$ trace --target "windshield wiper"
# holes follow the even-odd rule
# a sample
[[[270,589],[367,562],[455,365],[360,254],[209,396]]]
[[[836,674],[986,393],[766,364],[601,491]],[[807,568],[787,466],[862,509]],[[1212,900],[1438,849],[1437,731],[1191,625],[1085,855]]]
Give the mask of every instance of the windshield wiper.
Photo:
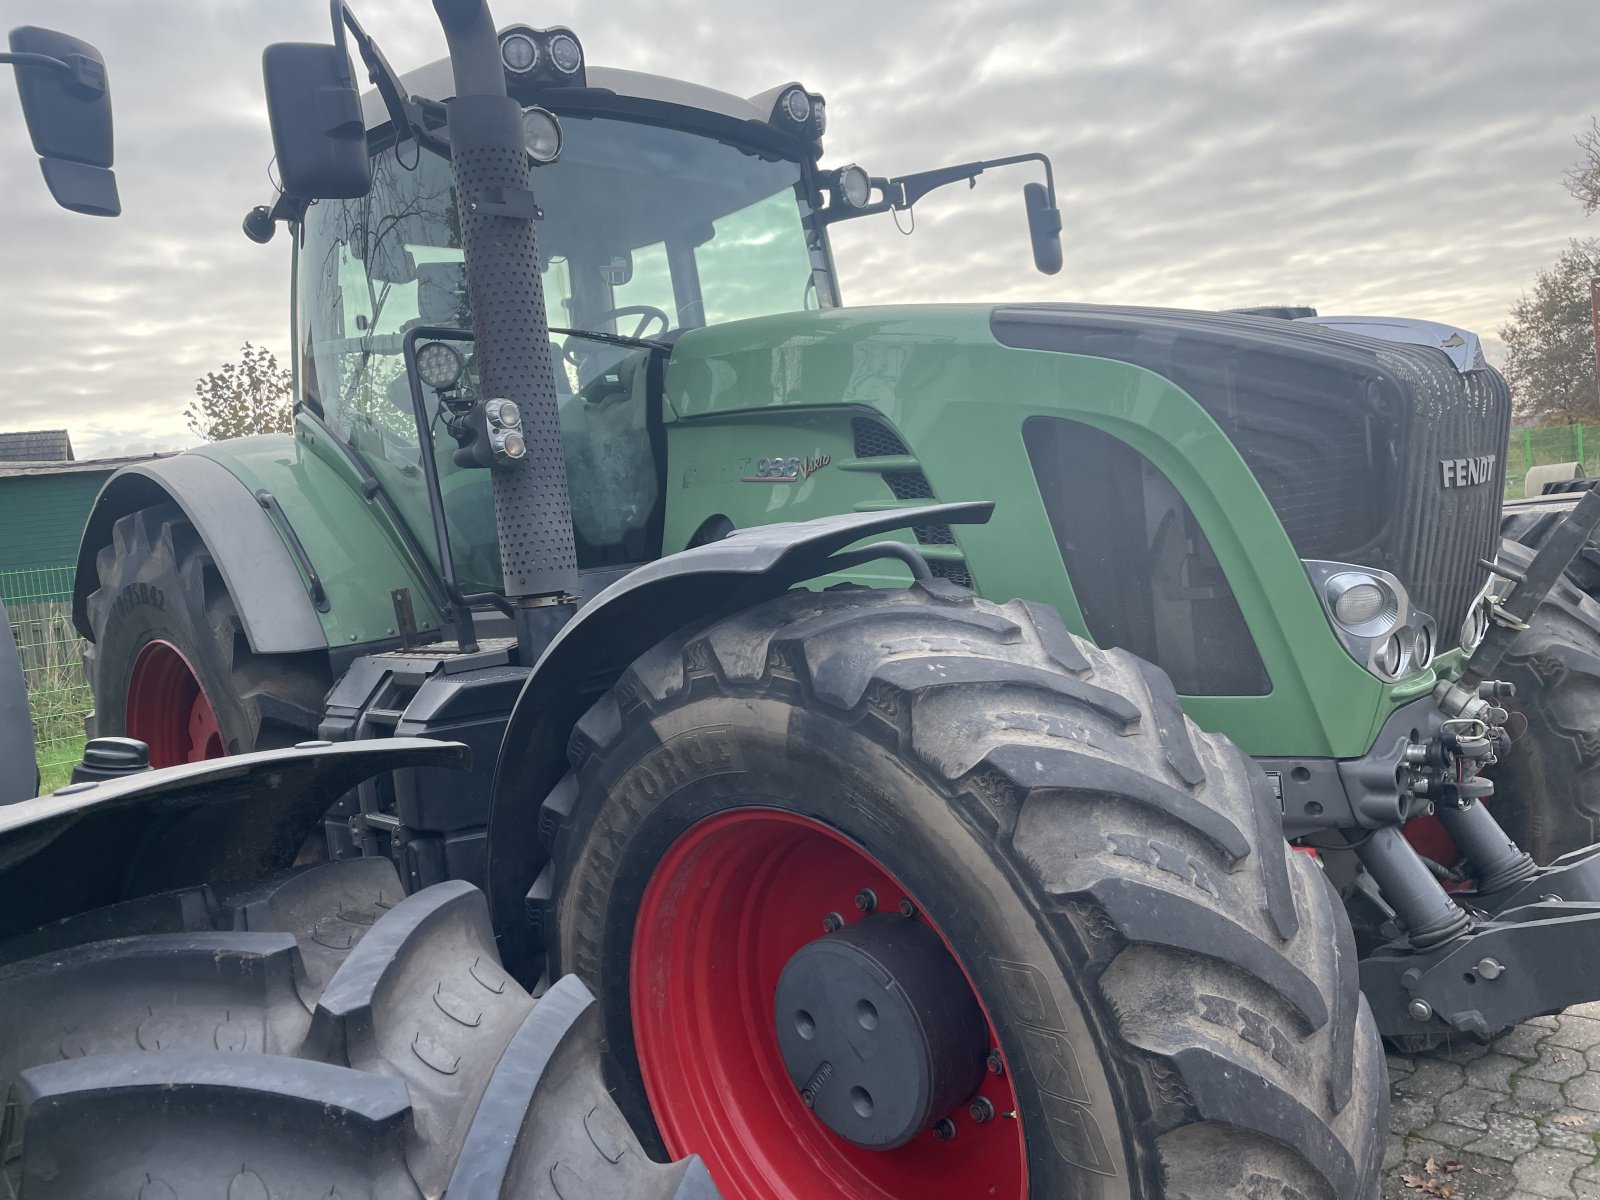
[[[671,351],[672,343],[657,339],[641,338],[609,332],[558,327],[549,327],[549,333],[555,334],[580,337],[606,344],[630,348],[641,348],[667,352]]]

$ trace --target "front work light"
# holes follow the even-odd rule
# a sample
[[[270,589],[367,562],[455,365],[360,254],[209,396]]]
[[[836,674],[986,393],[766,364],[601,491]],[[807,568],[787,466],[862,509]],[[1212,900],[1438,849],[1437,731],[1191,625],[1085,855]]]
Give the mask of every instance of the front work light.
[[[848,164],[836,173],[833,182],[833,189],[836,199],[845,206],[856,209],[864,208],[869,203],[871,188],[870,178],[864,169],[855,164]]]
[[[523,109],[522,126],[525,149],[534,163],[544,165],[555,162],[559,157],[563,140],[561,126],[557,118],[547,110],[535,106]]]
[[[500,50],[502,61],[508,71],[517,74],[525,74],[533,69],[538,63],[539,55],[537,44],[529,34],[521,31],[515,31],[504,36],[500,43]]]
[[[562,73],[568,75],[575,74],[582,65],[583,59],[581,48],[575,36],[565,31],[558,31],[553,34],[548,44],[550,59],[553,65]]]
[[[418,373],[424,383],[439,392],[449,391],[455,388],[464,372],[464,361],[458,351],[444,342],[428,342],[416,350],[416,362]]]

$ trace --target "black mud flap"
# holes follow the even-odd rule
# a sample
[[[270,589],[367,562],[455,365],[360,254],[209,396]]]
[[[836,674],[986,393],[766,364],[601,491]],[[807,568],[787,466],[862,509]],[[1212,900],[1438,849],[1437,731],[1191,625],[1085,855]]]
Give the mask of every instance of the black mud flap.
[[[372,775],[405,767],[468,767],[470,754],[464,745],[427,739],[398,738],[354,743],[308,743],[299,747],[234,756],[65,788],[52,794],[0,808],[0,941],[85,911],[185,886],[260,878],[292,865],[301,845],[340,796]]]

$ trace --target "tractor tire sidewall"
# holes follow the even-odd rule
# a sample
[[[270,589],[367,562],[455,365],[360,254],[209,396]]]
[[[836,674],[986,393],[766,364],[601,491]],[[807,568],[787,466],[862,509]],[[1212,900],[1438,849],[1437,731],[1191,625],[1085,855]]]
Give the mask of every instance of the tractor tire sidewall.
[[[1041,1092],[1036,1083],[1045,1063],[1028,1070],[1027,1049],[1017,1042],[1019,1025],[1063,1033],[1073,1046],[1105,1043],[1078,996],[1066,993],[1058,982],[1078,974],[1062,946],[1040,929],[1040,904],[962,823],[943,794],[915,775],[886,745],[790,703],[715,696],[692,701],[663,720],[635,725],[598,768],[582,775],[584,795],[639,796],[646,804],[587,805],[594,819],[573,831],[582,847],[565,893],[569,912],[561,924],[560,969],[598,982],[613,1061],[632,1062],[635,1054],[627,986],[634,921],[652,872],[673,841],[695,822],[734,809],[757,807],[796,813],[826,824],[858,843],[928,909],[970,977],[1002,1040],[1028,1138],[1028,1171],[1032,1195],[1094,1198],[1129,1197],[1129,1167],[1116,1113],[1127,1103],[1121,1081],[1107,1077],[1102,1064],[1078,1058],[1100,1137],[1111,1157],[1115,1178],[1079,1169],[1051,1146],[1052,1114],[1070,1119],[1087,1114]],[[619,1080],[623,1110],[640,1129],[654,1124],[638,1074],[628,1070]]]
[[[110,593],[96,623],[90,683],[95,700],[94,735],[119,736],[126,734],[128,690],[135,664],[145,647],[160,640],[174,646],[193,671],[215,713],[227,753],[234,754],[256,749],[257,724],[240,700],[232,683],[232,629],[218,629],[208,620],[201,571],[192,567],[187,577],[179,572],[178,548],[171,539],[194,535],[186,523],[175,526],[161,509],[149,509],[133,515],[144,520],[152,539],[147,556],[139,557],[140,542],[133,554],[117,554],[108,572],[103,565],[101,584]]]
[[[1542,864],[1595,842],[1600,822],[1600,606],[1567,578],[1559,580],[1511,647],[1495,675],[1515,685],[1516,693],[1508,705],[1512,715],[1507,729],[1514,738],[1510,753],[1486,772],[1497,787],[1489,805],[1506,833]],[[1525,565],[1533,550],[1509,543],[1501,554],[1521,554],[1514,562]]]
[[[121,736],[128,732],[127,700],[132,673],[141,651],[154,642],[167,642],[183,656],[211,704],[227,755],[284,747],[315,737],[330,680],[326,654],[256,655],[250,650],[236,608],[207,549],[185,515],[174,505],[161,505],[134,512],[117,520],[112,544],[101,549],[97,562],[99,585],[87,601],[93,639],[84,656],[85,673],[96,704],[89,736]]]

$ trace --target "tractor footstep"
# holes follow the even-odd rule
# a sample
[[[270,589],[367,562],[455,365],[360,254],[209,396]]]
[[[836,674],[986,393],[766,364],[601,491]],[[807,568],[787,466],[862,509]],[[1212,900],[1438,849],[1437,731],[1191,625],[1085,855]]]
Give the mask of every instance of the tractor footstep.
[[[591,993],[575,976],[560,979],[535,1005],[506,1050],[481,1101],[447,1191],[450,1200],[636,1200],[719,1200],[719,1194],[704,1164],[696,1156],[669,1164],[656,1163],[645,1153],[608,1093],[601,1071],[599,1013]]]

